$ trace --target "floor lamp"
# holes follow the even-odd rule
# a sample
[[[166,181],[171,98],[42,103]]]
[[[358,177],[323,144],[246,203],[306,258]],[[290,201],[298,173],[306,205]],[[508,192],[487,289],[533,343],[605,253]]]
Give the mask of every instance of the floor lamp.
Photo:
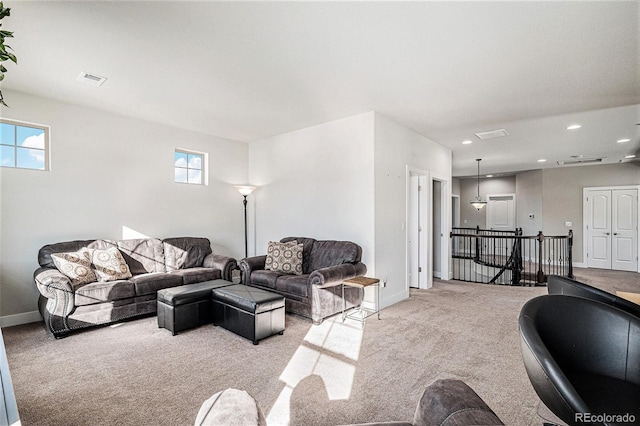
[[[247,215],[247,196],[251,194],[257,187],[246,185],[236,186],[235,187],[240,193],[244,197],[243,201],[244,209],[244,219],[245,241],[245,258],[248,257],[248,238]]]

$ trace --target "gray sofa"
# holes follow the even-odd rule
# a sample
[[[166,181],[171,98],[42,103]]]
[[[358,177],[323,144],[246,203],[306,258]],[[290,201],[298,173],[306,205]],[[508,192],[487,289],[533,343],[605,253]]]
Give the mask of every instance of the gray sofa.
[[[40,293],[38,306],[48,331],[56,337],[63,337],[74,330],[157,313],[156,294],[159,289],[217,279],[231,280],[232,271],[237,268],[236,259],[213,253],[208,238],[183,237],[160,239],[152,238],[124,240],[78,240],[45,245],[38,252],[39,267],[34,273],[35,284]],[[129,268],[131,278],[97,281],[79,284],[58,270],[51,254],[76,252],[84,248],[104,250],[116,247]]]
[[[266,255],[242,259],[239,264],[244,284],[268,290],[282,295],[286,298],[285,305],[286,311],[312,319],[314,324],[319,324],[326,318],[342,311],[344,302],[347,308],[359,305],[361,301],[361,292],[359,288],[345,287],[343,300],[341,284],[343,280],[365,275],[367,268],[361,261],[362,250],[360,246],[352,242],[346,241],[320,240],[304,237],[286,237],[279,241],[283,243],[294,241],[303,245],[302,275],[287,274],[265,269]]]

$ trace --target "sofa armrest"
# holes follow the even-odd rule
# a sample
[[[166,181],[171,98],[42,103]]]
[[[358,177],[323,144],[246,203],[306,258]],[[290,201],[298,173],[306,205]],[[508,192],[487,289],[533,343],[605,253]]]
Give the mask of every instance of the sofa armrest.
[[[61,336],[69,331],[69,327],[67,323],[67,318],[75,309],[75,304],[74,291],[69,278],[56,269],[50,268],[39,268],[34,273],[34,280],[37,288],[41,295],[41,300],[46,302],[46,304],[39,305],[42,316],[49,331],[55,336]]]
[[[361,261],[353,264],[349,263],[320,269],[312,272],[309,277],[309,281],[312,285],[316,285],[323,288],[326,287],[330,287],[340,285],[344,280],[365,275],[367,270],[366,266]]]
[[[413,422],[414,426],[439,425],[503,425],[503,423],[484,401],[467,385],[463,381],[454,379],[439,379],[429,384],[424,391],[417,406]]]
[[[266,255],[252,257],[241,259],[239,266],[241,271],[242,277],[242,283],[246,285],[249,283],[249,279],[252,271],[265,269]]]
[[[60,272],[56,269],[46,268],[39,268],[34,273],[34,281],[39,291],[45,298],[65,300],[70,297],[71,305],[73,305],[74,292],[71,284],[71,280],[65,275]]]
[[[237,269],[237,261],[233,258],[219,254],[211,253],[206,256],[203,261],[203,267],[217,269],[221,270],[222,278],[223,280],[231,281],[232,275],[233,270]]]

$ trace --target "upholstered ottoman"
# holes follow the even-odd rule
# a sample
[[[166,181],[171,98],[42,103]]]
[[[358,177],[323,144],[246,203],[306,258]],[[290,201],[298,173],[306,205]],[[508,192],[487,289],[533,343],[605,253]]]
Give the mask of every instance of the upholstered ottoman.
[[[214,280],[168,288],[162,289],[157,292],[157,311],[158,327],[165,328],[170,331],[175,335],[180,331],[213,322],[211,291],[214,289],[232,285],[232,282],[220,279]]]
[[[214,310],[214,325],[218,325],[252,341],[255,346],[261,340],[275,334],[283,334],[285,327],[285,298],[281,295],[253,287],[237,284],[221,288],[213,289],[212,295]]]

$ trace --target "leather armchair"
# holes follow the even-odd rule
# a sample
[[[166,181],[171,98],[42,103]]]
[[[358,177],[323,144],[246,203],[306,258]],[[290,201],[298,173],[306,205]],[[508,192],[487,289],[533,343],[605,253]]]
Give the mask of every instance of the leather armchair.
[[[544,404],[557,416],[569,425],[586,424],[612,425],[624,421],[620,416],[634,416],[635,420],[640,419],[640,318],[615,307],[599,302],[579,297],[560,295],[547,295],[532,299],[523,306],[519,318],[522,354],[526,371],[534,389]]]
[[[640,318],[640,305],[634,303],[610,293],[573,279],[555,275],[549,275],[547,285],[549,294],[557,294],[581,297],[597,301],[611,305],[634,315]]]

